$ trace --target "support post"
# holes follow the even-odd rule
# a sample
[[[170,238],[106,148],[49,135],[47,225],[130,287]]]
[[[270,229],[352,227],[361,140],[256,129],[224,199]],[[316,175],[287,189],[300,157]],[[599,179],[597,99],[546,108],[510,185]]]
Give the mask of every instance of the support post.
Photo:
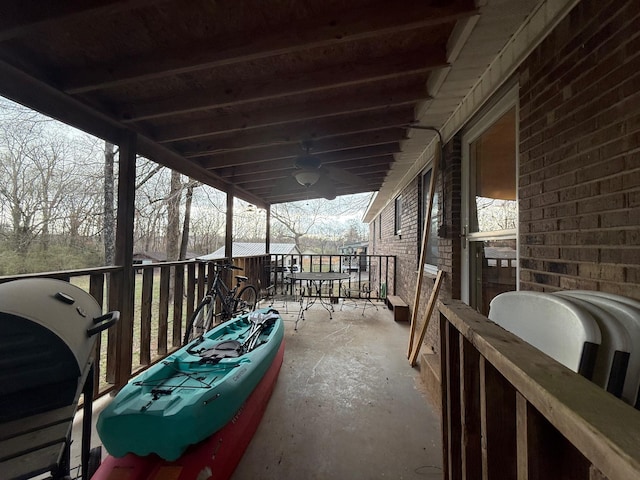
[[[266,211],[266,221],[265,244],[265,252],[266,254],[270,254],[270,242],[271,220],[271,206],[267,204]]]
[[[232,262],[233,226],[233,207],[234,201],[233,188],[231,187],[227,190],[226,203],[226,221],[225,244],[225,256],[230,263]]]
[[[137,135],[128,131],[123,133],[122,139],[119,144],[118,200],[117,204],[115,250],[115,263],[122,269],[110,275],[109,290],[110,310],[120,310],[120,320],[115,327],[116,332],[115,357],[115,384],[118,389],[126,384],[132,372],[132,358],[134,298],[133,241]]]

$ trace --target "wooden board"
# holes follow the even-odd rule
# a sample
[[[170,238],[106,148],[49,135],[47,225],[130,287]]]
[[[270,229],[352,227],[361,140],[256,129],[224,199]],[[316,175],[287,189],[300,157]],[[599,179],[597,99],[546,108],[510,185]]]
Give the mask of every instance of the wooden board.
[[[412,316],[411,317],[411,323],[409,343],[407,353],[408,358],[413,358],[412,352],[414,348],[414,338],[416,325],[416,321],[421,291],[423,276],[423,270],[426,259],[426,253],[428,241],[430,234],[431,218],[436,184],[437,174],[439,170],[439,165],[442,147],[442,143],[438,142],[432,165],[432,172],[430,181],[428,201],[425,213],[426,218],[424,220],[420,258],[418,264],[418,270]],[[415,360],[409,362],[413,365]]]
[[[434,309],[441,285],[443,276],[443,271],[438,271],[431,294],[427,307],[427,312],[426,312],[423,324],[418,341],[416,342],[409,358],[411,367],[415,365],[423,341]]]

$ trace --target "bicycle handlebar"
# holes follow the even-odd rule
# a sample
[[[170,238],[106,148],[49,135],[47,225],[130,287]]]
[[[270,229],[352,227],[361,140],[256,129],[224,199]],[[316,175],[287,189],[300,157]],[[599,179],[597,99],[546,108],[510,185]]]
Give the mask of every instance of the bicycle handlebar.
[[[243,268],[232,264],[214,264],[215,269],[216,268],[220,268],[230,270],[243,270]]]

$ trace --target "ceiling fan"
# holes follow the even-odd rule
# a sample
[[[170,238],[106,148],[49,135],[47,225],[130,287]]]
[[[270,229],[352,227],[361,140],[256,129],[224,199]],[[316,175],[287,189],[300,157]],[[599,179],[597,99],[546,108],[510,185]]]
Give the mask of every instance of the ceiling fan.
[[[277,193],[300,187],[300,185],[315,192],[326,199],[331,200],[336,199],[336,183],[340,183],[359,186],[366,186],[366,182],[359,177],[345,170],[327,165],[323,165],[320,159],[316,156],[311,154],[312,144],[310,141],[302,141],[302,147],[305,152],[294,159],[294,169],[289,176],[283,179],[274,186],[273,192]]]

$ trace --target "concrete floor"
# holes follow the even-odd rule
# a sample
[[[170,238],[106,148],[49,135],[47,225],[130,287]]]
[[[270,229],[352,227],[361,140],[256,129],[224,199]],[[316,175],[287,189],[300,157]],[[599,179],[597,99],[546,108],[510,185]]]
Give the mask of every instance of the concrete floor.
[[[418,370],[410,368],[406,355],[409,325],[394,322],[390,311],[380,302],[378,311],[368,307],[365,316],[361,316],[362,310],[345,306],[341,313],[338,304],[332,320],[320,305],[313,305],[294,332],[298,304],[288,303],[289,313],[285,314],[281,304],[275,303],[285,319],[285,358],[273,395],[257,432],[233,475],[232,480],[306,479],[416,479],[429,480],[442,478],[442,453],[440,435],[440,420],[427,399]],[[100,444],[94,429],[92,444]],[[97,402],[94,418],[104,402]],[[73,463],[80,461],[75,451]]]

